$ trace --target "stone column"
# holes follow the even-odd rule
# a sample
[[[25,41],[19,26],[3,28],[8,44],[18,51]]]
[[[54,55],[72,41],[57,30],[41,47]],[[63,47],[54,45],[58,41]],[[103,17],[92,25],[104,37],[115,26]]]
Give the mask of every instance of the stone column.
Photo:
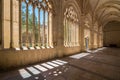
[[[79,23],[78,22],[78,27],[79,31],[78,29],[79,32],[78,37],[79,41],[78,39],[79,43],[78,46],[80,46],[80,40],[81,42],[80,35],[81,37],[80,28],[81,27]]]
[[[99,49],[100,45],[100,34],[98,32],[97,41],[97,46]]]
[[[67,21],[69,22],[68,25],[69,23],[68,30],[68,46],[69,48],[71,43],[70,39],[71,35],[70,37],[70,28],[71,24],[70,20]]]
[[[79,27],[77,23],[77,46],[79,46]]]
[[[91,37],[91,41],[90,39],[91,43],[90,41],[91,45],[91,49],[93,49],[94,43],[94,33],[92,29],[90,35]]]
[[[26,47],[29,47],[28,34],[28,4],[26,4]]]
[[[53,29],[52,31],[53,27],[52,29],[53,21],[52,20],[53,16],[52,13],[49,13],[49,46],[52,47],[53,47],[53,38],[52,34],[53,35],[52,33]]]
[[[101,47],[101,34],[99,34],[99,47]]]
[[[75,46],[75,23],[73,21],[73,46]]]
[[[50,47],[49,42],[49,12],[47,18],[48,19],[46,23],[47,25],[47,47]]]
[[[12,11],[13,9],[12,13],[14,13],[10,16],[12,16],[12,27],[13,31],[12,29],[13,34],[12,32],[12,39],[13,37],[12,42],[13,45],[12,46],[13,48],[17,48],[20,47],[19,44],[19,1],[15,0],[12,1],[13,3],[12,7],[13,5],[12,9],[13,7]]]
[[[66,47],[68,47],[68,19],[66,19]]]
[[[40,40],[41,38],[40,34],[41,35],[40,33],[40,28],[41,30],[40,25],[40,8],[38,11],[38,46],[42,47],[41,46],[41,40]]]
[[[81,50],[84,51],[85,50],[84,47],[84,25],[83,21],[84,19],[84,15],[82,15],[81,18],[81,25],[80,29],[81,35],[80,36],[81,40],[80,44],[81,46]]]
[[[75,22],[75,46],[77,46],[77,24]]]
[[[2,19],[3,23],[2,21],[3,27],[3,48],[10,48],[10,38],[11,40],[10,33],[11,33],[10,30],[10,19],[11,21],[10,16],[10,11],[11,13],[10,8],[10,2],[11,4],[10,0],[3,0],[3,10],[4,8],[3,13],[3,18]]]
[[[2,41],[2,37],[3,33],[2,28],[3,27],[2,24],[3,12],[3,3],[2,5],[3,1],[4,0],[0,0],[0,12],[1,10],[0,15],[0,49],[1,49],[3,45]]]
[[[103,32],[101,35],[101,47],[105,46],[103,44]]]
[[[74,26],[75,28],[74,23],[72,20],[72,29],[71,30],[72,36],[71,40],[72,38],[72,47],[74,47],[74,33],[75,35],[74,30]]]
[[[35,7],[34,4],[32,10],[33,8],[32,12],[33,10],[33,14],[32,18],[33,16],[33,20],[32,33],[32,47],[33,47],[37,44],[35,40],[35,29],[36,31],[35,22]]]
[[[41,46],[45,47],[46,42],[45,41],[45,11],[43,11],[43,17],[44,15],[43,20],[43,26],[44,24],[43,28],[43,32],[42,37],[43,35],[42,39],[43,37],[42,41],[43,39],[42,43],[43,45]]]

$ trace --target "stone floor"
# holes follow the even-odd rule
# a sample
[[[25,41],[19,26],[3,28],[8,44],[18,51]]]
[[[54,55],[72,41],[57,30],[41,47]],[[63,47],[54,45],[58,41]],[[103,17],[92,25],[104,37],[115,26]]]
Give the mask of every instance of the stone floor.
[[[74,55],[60,59],[49,61],[47,62],[34,65],[33,65],[16,70],[8,72],[7,72],[0,74],[0,80],[120,80],[120,48],[105,48],[105,47],[96,50],[84,53],[82,53]]]

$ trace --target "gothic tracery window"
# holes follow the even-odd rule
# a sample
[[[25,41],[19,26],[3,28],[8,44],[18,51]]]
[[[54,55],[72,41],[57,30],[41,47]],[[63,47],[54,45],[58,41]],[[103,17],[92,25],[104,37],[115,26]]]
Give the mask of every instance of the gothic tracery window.
[[[77,14],[74,10],[72,6],[68,7],[70,8],[66,8],[66,11],[64,13],[64,46],[66,47],[70,47],[79,46],[79,29],[78,18]]]
[[[48,48],[53,47],[52,38],[52,19],[53,9],[51,3],[50,4],[49,0],[21,0],[21,33],[20,40],[21,46],[31,47],[40,46],[42,48]]]

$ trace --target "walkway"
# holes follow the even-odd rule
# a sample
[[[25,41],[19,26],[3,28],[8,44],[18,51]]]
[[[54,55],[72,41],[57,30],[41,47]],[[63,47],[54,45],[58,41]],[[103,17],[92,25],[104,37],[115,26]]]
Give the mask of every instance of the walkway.
[[[106,48],[104,47],[88,53],[82,53],[70,56],[65,58],[49,61],[47,62],[34,65],[23,68],[13,71],[5,73],[0,75],[0,80],[120,80],[120,48]]]

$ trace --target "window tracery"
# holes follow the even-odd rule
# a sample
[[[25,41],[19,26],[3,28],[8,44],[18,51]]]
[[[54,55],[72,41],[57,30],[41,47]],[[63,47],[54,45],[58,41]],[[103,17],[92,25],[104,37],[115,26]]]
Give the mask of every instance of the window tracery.
[[[75,12],[72,6],[68,7],[70,8],[66,8],[66,11],[64,13],[64,46],[67,47],[79,46],[79,26],[77,13]]]
[[[49,0],[21,0],[21,31],[20,42],[21,46],[31,47],[40,46],[42,48],[48,48],[53,47],[52,36],[52,22],[53,12],[53,8]]]

